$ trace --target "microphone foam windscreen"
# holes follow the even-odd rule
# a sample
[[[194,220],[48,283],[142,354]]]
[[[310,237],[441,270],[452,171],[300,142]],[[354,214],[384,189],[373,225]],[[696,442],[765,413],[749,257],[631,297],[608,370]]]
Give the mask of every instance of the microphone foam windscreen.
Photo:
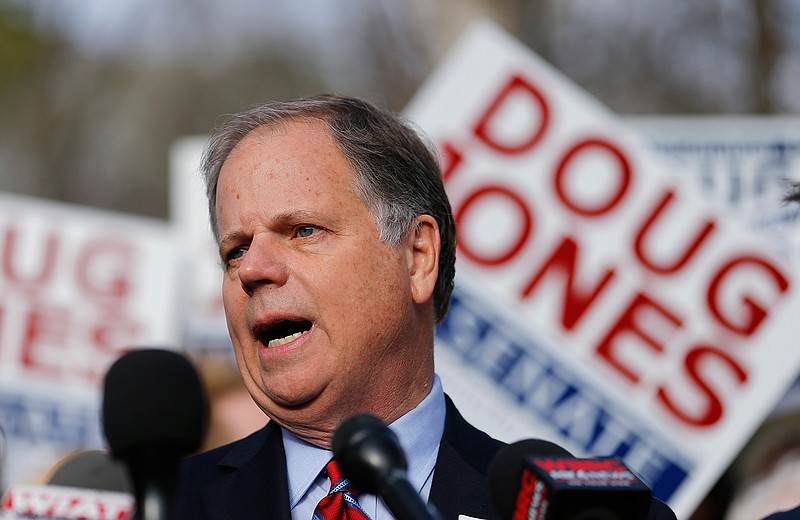
[[[73,453],[61,460],[51,471],[47,479],[47,485],[69,487],[105,491],[129,493],[133,493],[133,488],[121,463],[113,459],[108,452],[90,450]]]
[[[510,519],[514,512],[519,491],[526,458],[533,455],[544,456],[550,456],[573,457],[567,450],[551,442],[537,439],[526,439],[508,445],[499,450],[490,464],[487,475],[487,481],[492,502],[502,519]]]
[[[408,469],[406,456],[395,433],[378,417],[368,414],[359,414],[350,417],[342,422],[335,432],[332,441],[332,451],[341,470],[362,491],[377,494],[392,472],[398,470],[404,473]]]
[[[191,362],[179,352],[157,349],[133,350],[119,358],[111,367],[105,377],[102,411],[104,432],[111,452],[115,458],[124,459],[148,451],[156,451],[176,457],[182,457],[198,450],[202,444],[207,421],[208,403],[200,377]]]

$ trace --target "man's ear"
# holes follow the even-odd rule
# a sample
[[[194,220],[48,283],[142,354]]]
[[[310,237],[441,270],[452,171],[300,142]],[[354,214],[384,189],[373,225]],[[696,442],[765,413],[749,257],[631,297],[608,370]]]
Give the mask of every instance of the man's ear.
[[[422,304],[431,300],[438,275],[439,256],[441,244],[438,224],[431,215],[420,215],[415,221],[408,233],[407,240],[407,258],[410,277],[412,296],[415,303]]]

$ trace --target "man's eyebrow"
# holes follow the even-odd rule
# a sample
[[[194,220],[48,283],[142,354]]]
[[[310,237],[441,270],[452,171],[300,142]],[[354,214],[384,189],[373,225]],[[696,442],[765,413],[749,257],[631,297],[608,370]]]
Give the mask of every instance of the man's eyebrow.
[[[335,225],[340,221],[339,217],[329,216],[324,216],[318,212],[301,209],[282,212],[272,215],[267,223],[268,227],[275,229],[306,223],[309,224]],[[230,245],[249,240],[250,233],[239,230],[235,230],[222,236],[218,242],[218,248],[221,258],[224,252]]]
[[[306,222],[312,223],[320,220],[321,218],[320,214],[316,212],[302,209],[295,210],[283,212],[274,215],[270,220],[274,223],[289,223],[294,224]]]
[[[341,225],[343,216],[327,211],[321,211],[302,209],[297,209],[289,211],[278,213],[272,216],[269,223],[270,227],[277,229],[286,228],[303,224],[319,226],[330,229],[335,228]]]
[[[246,233],[239,231],[235,231],[222,236],[218,242],[218,252],[221,259],[224,255],[224,251],[232,244],[240,242],[246,235]]]

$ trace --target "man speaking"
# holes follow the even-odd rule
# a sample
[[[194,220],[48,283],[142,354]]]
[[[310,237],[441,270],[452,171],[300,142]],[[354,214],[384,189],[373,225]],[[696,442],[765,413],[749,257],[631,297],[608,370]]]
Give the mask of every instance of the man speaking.
[[[340,422],[357,413],[370,413],[391,425],[408,457],[408,479],[424,499],[434,504],[443,518],[495,518],[486,483],[487,467],[502,444],[467,423],[444,393],[434,370],[434,327],[447,313],[453,286],[456,239],[454,221],[435,156],[415,132],[398,118],[361,100],[336,96],[321,96],[288,102],[268,103],[232,117],[212,135],[202,161],[213,228],[223,268],[223,298],[228,326],[242,378],[255,402],[271,420],[265,428],[244,439],[189,459],[184,466],[178,510],[182,519],[295,519],[370,518],[374,520],[393,518],[379,499],[350,488],[332,464],[331,439]],[[650,518],[675,518],[669,508],[654,500]]]

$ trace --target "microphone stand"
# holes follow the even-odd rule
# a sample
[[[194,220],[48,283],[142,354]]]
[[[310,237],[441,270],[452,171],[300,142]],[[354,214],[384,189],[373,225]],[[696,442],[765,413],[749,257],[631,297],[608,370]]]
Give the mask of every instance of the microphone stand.
[[[386,479],[379,492],[387,507],[395,516],[399,520],[442,520],[440,515],[432,504],[426,504],[421,499],[416,490],[407,478],[405,472],[395,468],[387,474]]]
[[[136,502],[136,509],[133,520],[174,520],[174,502],[179,463],[173,454],[162,453],[162,450],[141,450],[140,452],[125,459],[125,464],[128,468],[133,485]]]

